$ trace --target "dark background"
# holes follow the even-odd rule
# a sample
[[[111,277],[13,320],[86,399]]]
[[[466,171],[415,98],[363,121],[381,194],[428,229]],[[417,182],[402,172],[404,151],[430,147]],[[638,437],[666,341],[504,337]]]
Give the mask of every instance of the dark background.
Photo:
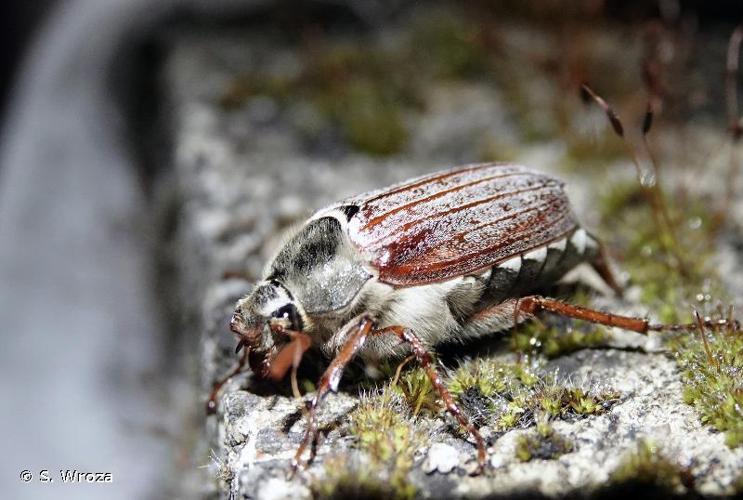
[[[0,113],[4,112],[12,85],[14,75],[28,51],[29,45],[45,19],[53,10],[54,6],[65,0],[8,0],[0,3],[0,33],[2,33],[3,41],[0,51]],[[678,3],[682,12],[695,12],[701,24],[713,26],[717,23],[736,23],[743,18],[743,3],[738,0],[686,0]],[[607,16],[614,16],[627,21],[659,15],[660,5],[666,5],[668,9],[675,10],[674,1],[660,0],[656,2],[611,0],[606,3]]]

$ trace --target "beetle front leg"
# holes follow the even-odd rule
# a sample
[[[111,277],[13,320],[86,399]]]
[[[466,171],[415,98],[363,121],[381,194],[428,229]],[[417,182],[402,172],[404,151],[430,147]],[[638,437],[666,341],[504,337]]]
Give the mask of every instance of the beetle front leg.
[[[484,440],[476,427],[471,423],[458,406],[443,382],[438,372],[433,365],[431,356],[422,342],[411,329],[401,326],[390,326],[371,333],[375,336],[387,333],[393,333],[404,342],[410,345],[415,356],[425,371],[435,389],[444,402],[447,411],[454,416],[460,425],[474,438],[478,451],[478,467],[476,474],[480,473],[485,466],[487,454]]]
[[[346,333],[342,336],[347,339],[338,354],[330,364],[320,379],[316,393],[310,404],[307,419],[307,427],[302,441],[296,452],[291,464],[292,468],[292,473],[298,469],[302,455],[307,447],[317,435],[316,412],[319,404],[329,391],[336,391],[344,369],[364,344],[373,327],[373,322],[370,316],[365,313],[351,320],[342,330]]]
[[[211,415],[215,413],[217,408],[217,397],[220,390],[231,378],[243,371],[248,359],[250,349],[243,349],[242,348],[242,343],[238,344],[238,348],[243,350],[241,356],[236,366],[229,372],[213,383],[212,390],[207,401],[206,410],[207,415]]]

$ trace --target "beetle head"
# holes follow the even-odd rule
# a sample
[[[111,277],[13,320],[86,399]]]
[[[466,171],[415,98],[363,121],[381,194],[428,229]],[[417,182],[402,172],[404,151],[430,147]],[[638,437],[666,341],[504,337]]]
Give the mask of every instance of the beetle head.
[[[257,360],[257,354],[265,358],[261,363],[267,367],[266,362],[278,352],[282,346],[290,342],[290,333],[302,333],[306,323],[301,305],[295,302],[291,293],[279,282],[275,280],[259,282],[250,294],[238,301],[237,306],[230,323],[230,329],[241,338],[237,350],[247,347]],[[251,359],[251,365],[255,364]]]

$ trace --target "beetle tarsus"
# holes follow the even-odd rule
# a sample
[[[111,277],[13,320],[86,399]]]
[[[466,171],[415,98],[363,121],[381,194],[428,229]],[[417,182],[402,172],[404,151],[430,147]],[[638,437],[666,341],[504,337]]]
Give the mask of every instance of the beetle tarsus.
[[[217,408],[217,397],[220,390],[231,378],[243,371],[248,359],[249,349],[243,349],[242,354],[236,366],[220,379],[214,382],[213,386],[206,404],[206,411],[207,415],[211,415],[215,413]],[[243,344],[242,339],[238,345],[239,348]]]

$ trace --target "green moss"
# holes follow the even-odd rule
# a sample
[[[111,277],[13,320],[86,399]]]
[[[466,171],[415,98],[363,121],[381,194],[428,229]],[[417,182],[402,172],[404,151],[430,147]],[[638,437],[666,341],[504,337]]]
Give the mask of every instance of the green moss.
[[[392,388],[401,395],[407,403],[412,412],[413,416],[417,416],[422,411],[432,413],[436,413],[442,409],[438,395],[425,371],[421,368],[417,368],[405,372],[401,375],[399,381]]]
[[[451,376],[449,382],[449,389],[473,418],[477,418],[492,425],[497,432],[504,432],[517,427],[525,428],[535,425],[537,415],[550,419],[557,418],[567,420],[605,413],[620,400],[620,395],[617,391],[608,390],[597,392],[586,391],[580,388],[566,386],[558,383],[550,376],[540,376],[531,368],[521,363],[497,361],[490,359],[477,359],[462,364]],[[477,396],[473,405],[473,394]],[[484,400],[489,402],[483,405]]]
[[[403,120],[403,111],[393,95],[389,95],[382,87],[383,83],[369,79],[359,78],[351,81],[336,94],[323,97],[322,109],[340,125],[345,137],[354,148],[370,154],[383,156],[400,152],[408,140],[409,134]]]
[[[693,406],[699,414],[701,421],[725,433],[727,446],[736,447],[743,445],[743,331],[732,328],[716,332],[707,331],[703,333],[687,334],[675,337],[669,343],[681,370],[684,387],[683,397],[685,402]]]
[[[542,354],[551,359],[582,349],[606,345],[609,335],[604,329],[595,325],[546,325],[542,323],[533,321],[522,324],[511,333],[509,340],[511,350],[518,353],[527,354]]]
[[[517,438],[515,453],[517,459],[523,462],[527,462],[534,459],[547,460],[553,460],[564,454],[572,452],[574,448],[573,442],[564,436],[558,433],[549,424],[543,423],[537,424],[536,431],[531,431],[521,435]]]
[[[617,139],[610,126],[604,126],[599,135],[582,133],[568,129],[563,131],[562,135],[566,146],[565,152],[561,163],[565,170],[571,172],[580,172],[587,164],[594,168],[605,168],[612,163],[624,158],[626,154],[626,150],[621,141]]]
[[[409,499],[415,497],[415,490],[411,484],[400,490],[387,481],[373,470],[356,463],[349,463],[347,457],[338,456],[329,458],[324,461],[324,471],[322,475],[313,479],[309,485],[314,499],[321,500],[355,498],[374,499]]]
[[[687,304],[698,302],[697,295],[713,295],[720,300],[725,295],[719,283],[711,258],[715,251],[712,219],[702,200],[691,199],[687,196],[670,196],[663,194],[672,227],[660,232],[653,221],[656,216],[649,202],[647,194],[636,181],[624,183],[618,183],[603,195],[599,205],[602,223],[607,229],[608,241],[630,275],[631,282],[641,287],[640,301],[645,304],[664,322],[670,323],[691,321]]]
[[[471,22],[456,11],[448,10],[435,10],[426,15],[419,16],[412,29],[411,44],[417,61],[425,65],[432,76],[440,78],[464,78],[482,75],[488,69],[488,53],[484,44],[481,24]]]
[[[303,66],[299,71],[286,74],[277,74],[256,70],[235,79],[218,99],[220,105],[227,111],[241,106],[254,96],[266,96],[272,98],[282,107],[297,101],[307,102],[322,119],[301,130],[309,136],[323,136],[322,131],[313,128],[336,128],[340,134],[352,147],[372,155],[390,155],[401,151],[407,142],[409,134],[405,121],[406,112],[420,108],[420,92],[418,80],[413,77],[407,53],[401,47],[385,47],[375,40],[358,39],[352,42],[345,40],[329,39],[323,43],[313,46],[302,56]],[[398,68],[391,72],[390,67]]]
[[[423,436],[417,431],[414,421],[409,415],[406,405],[400,396],[388,387],[379,394],[363,396],[358,408],[350,414],[349,433],[356,437],[358,447],[365,453],[369,460],[366,469],[369,474],[385,480],[393,491],[393,498],[414,498],[416,490],[407,477],[413,465],[413,454],[424,442]]]
[[[702,200],[686,197],[674,197],[674,203],[664,194],[672,220],[677,221],[673,226],[674,236],[660,234],[648,220],[651,208],[637,183],[616,185],[605,197],[601,205],[602,218],[605,224],[612,224],[617,241],[614,246],[618,248],[634,283],[641,287],[641,300],[665,323],[690,322],[692,318],[687,304],[691,303],[704,312],[712,299],[725,300],[726,294],[710,258],[715,254],[714,224]],[[687,332],[668,337],[667,344],[681,371],[684,384],[683,395],[685,401],[696,409],[702,422],[726,433],[726,444],[732,447],[743,445],[743,338],[743,332],[732,327],[717,331]]]
[[[684,480],[685,471],[676,463],[664,456],[654,443],[641,439],[637,444],[637,448],[626,455],[622,460],[620,464],[610,475],[610,482],[616,485],[630,483],[642,485],[654,486],[673,491],[684,490]]]
[[[523,387],[531,387],[539,381],[539,377],[527,367],[520,363],[501,362],[490,359],[479,358],[472,361],[463,363],[450,378],[448,388],[453,395],[458,396],[471,387],[476,387],[484,397],[491,397],[495,395],[505,395],[517,392]]]

